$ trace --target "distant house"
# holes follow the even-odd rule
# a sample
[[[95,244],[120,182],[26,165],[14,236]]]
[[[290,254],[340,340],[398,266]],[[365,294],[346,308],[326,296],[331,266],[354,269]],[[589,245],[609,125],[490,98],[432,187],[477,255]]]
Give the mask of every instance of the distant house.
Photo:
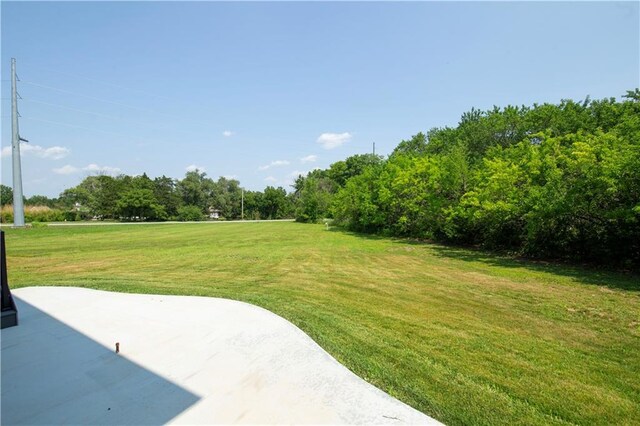
[[[220,210],[216,209],[212,207],[209,207],[208,212],[209,210],[209,218],[212,219],[219,219],[220,215]]]

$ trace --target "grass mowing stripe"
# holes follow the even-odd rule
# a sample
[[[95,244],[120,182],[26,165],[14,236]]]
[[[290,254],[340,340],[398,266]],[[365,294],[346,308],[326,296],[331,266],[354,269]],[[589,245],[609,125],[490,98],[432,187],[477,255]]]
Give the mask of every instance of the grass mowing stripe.
[[[449,424],[640,424],[640,279],[636,276],[558,265],[526,262],[469,250],[327,230],[322,226],[291,223],[243,223],[220,226],[187,225],[70,227],[7,230],[9,278],[13,287],[32,285],[73,285],[116,291],[225,297],[260,305],[292,321],[351,370],[414,407]]]

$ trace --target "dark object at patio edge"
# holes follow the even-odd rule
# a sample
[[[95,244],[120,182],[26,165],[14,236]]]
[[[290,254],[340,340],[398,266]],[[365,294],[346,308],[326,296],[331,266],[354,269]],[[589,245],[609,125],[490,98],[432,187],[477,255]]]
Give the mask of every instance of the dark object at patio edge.
[[[1,277],[1,327],[2,329],[18,325],[18,315],[16,306],[11,294],[8,282],[7,275],[5,239],[5,232],[0,230],[0,240],[1,262],[0,273]]]

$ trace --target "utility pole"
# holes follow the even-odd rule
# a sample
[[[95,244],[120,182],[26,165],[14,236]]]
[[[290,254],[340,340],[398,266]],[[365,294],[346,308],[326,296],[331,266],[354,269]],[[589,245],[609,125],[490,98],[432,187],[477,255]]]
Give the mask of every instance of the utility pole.
[[[245,219],[244,218],[244,189],[242,189],[241,206],[241,220]]]
[[[375,142],[373,142],[373,154],[375,157]]]
[[[23,196],[20,151],[20,141],[29,142],[25,139],[21,138],[19,134],[17,102],[16,65],[16,60],[12,57],[11,62],[12,101],[12,160],[13,182],[13,205],[14,227],[25,227],[24,215]]]

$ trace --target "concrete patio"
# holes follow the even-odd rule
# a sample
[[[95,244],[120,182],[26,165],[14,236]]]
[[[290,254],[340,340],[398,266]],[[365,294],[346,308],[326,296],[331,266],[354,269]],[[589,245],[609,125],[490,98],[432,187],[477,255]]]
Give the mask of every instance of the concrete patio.
[[[269,311],[245,303],[222,299],[200,297],[124,294],[69,287],[33,287],[14,290],[20,321],[19,326],[2,330],[2,424],[9,424],[296,424],[440,424],[434,420],[386,394],[349,371],[294,325]],[[120,354],[115,353],[115,342],[120,343]]]

